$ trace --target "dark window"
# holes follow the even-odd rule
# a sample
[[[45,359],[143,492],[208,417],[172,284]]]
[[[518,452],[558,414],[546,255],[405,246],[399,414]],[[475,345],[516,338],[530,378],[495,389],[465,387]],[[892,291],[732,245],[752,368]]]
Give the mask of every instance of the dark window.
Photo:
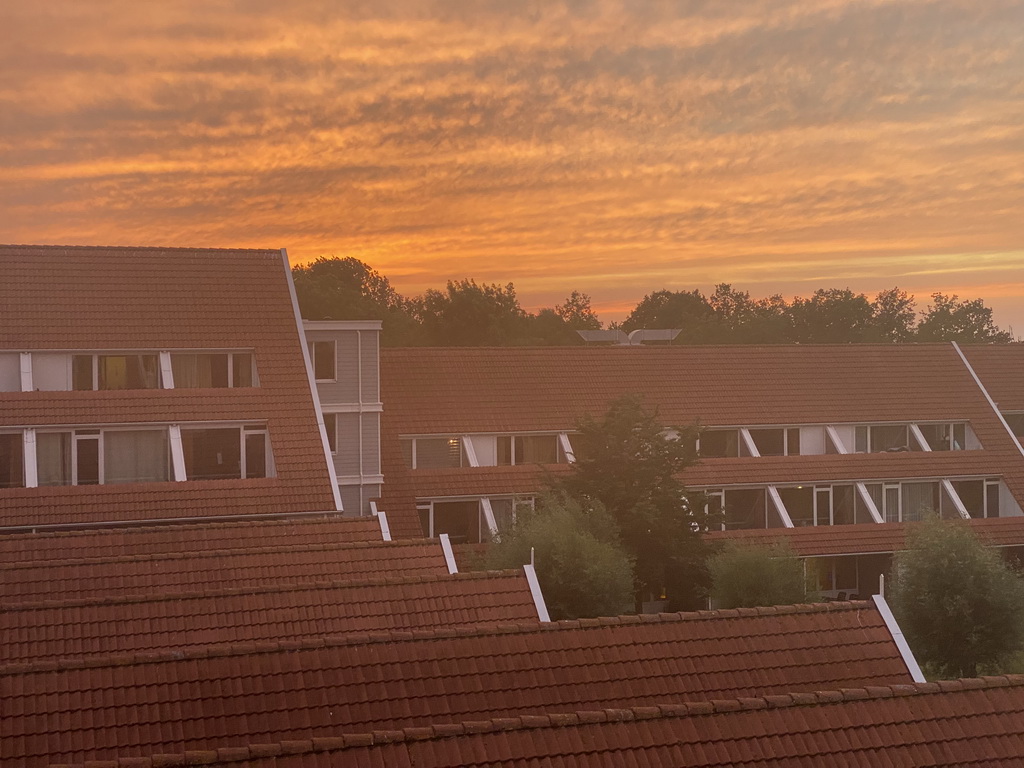
[[[908,436],[908,429],[906,425],[877,425],[871,427],[871,453],[879,452],[907,450],[909,445]]]
[[[497,436],[497,456],[496,463],[500,466],[507,466],[513,464],[513,438],[510,436]]]
[[[479,501],[471,501],[445,502],[435,502],[433,506],[433,536],[437,537],[447,532],[452,543],[480,543],[480,522]]]
[[[253,362],[251,353],[232,353],[233,387],[253,387]]]
[[[1005,413],[1003,416],[1014,435],[1019,438],[1024,438],[1024,413]]]
[[[985,486],[985,512],[987,517],[1000,517],[1000,484],[998,480],[987,480]]]
[[[951,484],[964,505],[969,515],[973,518],[985,517],[985,495],[984,480],[954,480]]]
[[[311,346],[313,359],[315,378],[319,381],[336,381],[335,341],[314,341]]]
[[[558,463],[558,446],[557,435],[533,435],[531,436],[519,436],[515,438],[515,464],[553,464]]]
[[[7,434],[0,434],[0,488],[24,487],[24,468],[23,437],[21,433],[11,433]]]
[[[186,472],[186,477],[190,480],[207,480],[237,478],[241,478],[241,452],[240,429],[236,427],[224,428],[181,429],[182,441]]]
[[[245,478],[262,478],[267,476],[267,465],[266,434],[262,432],[246,432],[245,437]]]
[[[855,487],[852,485],[832,486],[833,521],[834,525],[844,525],[856,522],[871,522],[870,514],[865,511],[865,519],[857,520],[855,516],[856,509],[855,494]]]
[[[325,429],[331,453],[337,453],[337,417],[335,413],[323,413]],[[404,441],[403,442],[404,449]]]
[[[89,391],[94,389],[94,355],[73,355],[72,360],[72,389],[78,391]]]
[[[725,491],[725,530],[758,528],[762,529],[766,527],[766,491],[762,488],[757,489],[730,489]]]
[[[700,437],[700,455],[705,458],[724,457],[738,457],[738,430],[733,429],[723,430],[716,430],[712,429],[701,432]]]
[[[779,493],[785,507],[795,528],[814,525],[814,489],[810,486],[798,487],[780,488]]]
[[[75,462],[77,473],[77,485],[88,485],[99,484],[99,436],[80,437],[76,435],[75,440],[76,458]]]
[[[416,438],[416,457],[415,464],[417,469],[454,468],[462,466],[462,452],[461,439],[456,437],[448,438]]]
[[[758,451],[761,456],[780,456],[785,455],[785,431],[781,428],[777,429],[750,429],[749,432]]]
[[[159,371],[158,356],[154,354],[136,354],[132,355],[97,355],[98,375],[98,390],[155,389],[159,384]]]
[[[800,455],[800,428],[792,428],[787,430],[787,454],[792,456],[795,455]]]

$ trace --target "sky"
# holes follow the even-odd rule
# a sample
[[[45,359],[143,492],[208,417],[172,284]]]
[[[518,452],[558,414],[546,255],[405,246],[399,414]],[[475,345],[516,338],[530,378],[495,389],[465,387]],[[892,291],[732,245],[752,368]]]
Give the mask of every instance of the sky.
[[[515,285],[524,308],[560,304],[573,289],[590,294],[603,320],[621,319],[646,294],[659,289],[708,291],[723,281],[756,297],[808,295],[818,288],[849,288],[870,295],[897,285],[915,295],[922,310],[933,291],[986,300],[1000,326],[1024,333],[1024,0],[578,0],[527,2],[488,0],[218,0],[186,1],[43,0],[0,4],[0,243],[287,248],[294,264],[322,256],[355,256],[387,276],[407,296],[461,277]]]

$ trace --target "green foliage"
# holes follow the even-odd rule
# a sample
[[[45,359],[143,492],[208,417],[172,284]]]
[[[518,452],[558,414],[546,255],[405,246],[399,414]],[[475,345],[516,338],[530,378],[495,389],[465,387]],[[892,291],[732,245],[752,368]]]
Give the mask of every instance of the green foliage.
[[[745,546],[733,543],[727,544],[710,558],[708,566],[712,582],[711,595],[715,608],[727,608],[784,605],[805,602],[807,598],[803,565],[785,541],[769,547]]]
[[[671,610],[700,607],[705,599],[708,582],[704,544],[700,533],[708,528],[709,522],[703,495],[687,492],[677,476],[696,461],[696,428],[677,428],[669,435],[658,421],[656,413],[646,410],[638,396],[625,396],[612,403],[602,419],[583,418],[572,441],[578,455],[570,474],[558,483],[558,488],[587,505],[598,503],[606,509],[615,523],[624,548],[635,562],[635,583],[638,594],[665,589]]]
[[[571,330],[599,330],[602,326],[601,322],[592,309],[590,296],[574,290],[562,305],[556,305],[554,312]]]
[[[917,341],[993,342],[1002,343],[1013,341],[1012,334],[997,329],[992,319],[992,310],[984,305],[981,299],[969,300],[960,300],[957,295],[947,296],[941,293],[932,294],[933,303],[928,306],[917,328]]]
[[[621,328],[627,332],[637,329],[681,329],[682,333],[677,338],[677,343],[705,343],[710,333],[719,324],[713,310],[699,290],[677,292],[662,290],[646,295],[622,323]]]
[[[983,545],[965,523],[957,521],[943,521],[934,516],[910,527],[907,536],[907,549],[895,556],[887,598],[916,658],[935,674],[952,677],[975,676],[979,670],[994,671],[1005,658],[1021,647],[1024,640],[1024,585],[1016,574],[1007,566],[998,552]]]
[[[850,289],[818,289],[809,299],[795,297],[788,311],[792,320],[792,341],[804,343],[832,343],[865,341],[871,327],[873,315],[871,305],[863,294],[854,294]]]
[[[415,302],[415,314],[421,324],[428,344],[443,346],[504,346],[518,343],[525,332],[526,313],[520,305],[512,283],[502,286],[495,284],[478,285],[472,280],[448,281],[445,292],[431,289]]]
[[[897,343],[911,340],[915,331],[916,305],[914,297],[896,287],[878,292],[871,305],[873,317],[872,328],[868,341]]]
[[[568,619],[584,617],[619,615],[632,606],[632,563],[615,538],[614,525],[600,504],[584,508],[576,501],[563,496],[550,495],[540,500],[536,511],[519,507],[513,527],[501,534],[488,550],[485,566],[493,569],[516,568],[530,561],[530,551],[534,550],[537,575],[552,619]]]

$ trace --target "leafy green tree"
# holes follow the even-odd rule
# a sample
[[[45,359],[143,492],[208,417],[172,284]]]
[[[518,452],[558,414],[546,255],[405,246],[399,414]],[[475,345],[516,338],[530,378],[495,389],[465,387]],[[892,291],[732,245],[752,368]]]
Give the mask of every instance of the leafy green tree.
[[[577,458],[568,476],[557,482],[557,487],[580,501],[585,508],[594,502],[601,504],[614,520],[621,543],[635,563],[635,583],[638,604],[644,594],[665,589],[671,610],[699,608],[706,598],[708,582],[705,545],[700,532],[707,530],[710,521],[703,494],[688,492],[679,479],[679,472],[696,462],[695,427],[667,430],[658,421],[656,413],[646,409],[638,396],[630,395],[615,400],[602,418],[582,418],[572,439]]]
[[[934,674],[954,677],[975,676],[980,669],[992,670],[1024,643],[1024,585],[996,551],[985,546],[963,521],[943,521],[933,515],[908,529],[906,549],[895,556],[887,599],[917,658]]]
[[[602,324],[592,308],[592,298],[588,295],[574,290],[562,305],[555,305],[554,312],[571,330],[601,330]]]
[[[935,292],[932,296],[933,301],[926,309],[917,327],[916,340],[924,342],[943,341],[972,342],[989,342],[1004,343],[1014,341],[1011,333],[999,329],[993,322],[991,308],[985,306],[981,299],[962,300],[956,295],[949,296]]]
[[[576,501],[563,495],[548,495],[540,500],[536,511],[519,506],[513,527],[502,533],[488,550],[484,566],[494,569],[515,568],[529,561],[533,550],[537,575],[551,618],[558,619],[620,615],[632,606],[632,563],[616,539],[614,523],[600,504],[592,504],[585,508]]]
[[[382,344],[391,345],[416,343],[418,326],[410,313],[410,304],[391,285],[388,279],[356,258],[322,257],[308,264],[293,266],[292,275],[302,317],[311,320],[382,320]]]
[[[708,560],[712,583],[711,596],[715,607],[727,608],[784,605],[805,602],[807,598],[803,565],[785,541],[769,547],[744,546],[734,543],[726,544]]]
[[[710,325],[709,343],[744,343],[749,344],[778,343],[788,340],[791,322],[788,316],[788,307],[780,295],[753,301],[748,292],[737,291],[728,284],[719,284],[707,300],[717,319],[717,324]]]
[[[521,308],[512,282],[502,286],[495,284],[477,284],[474,280],[448,281],[445,292],[431,289],[415,301],[415,313],[421,324],[428,344],[440,346],[505,346],[520,343],[526,332],[527,313]]]

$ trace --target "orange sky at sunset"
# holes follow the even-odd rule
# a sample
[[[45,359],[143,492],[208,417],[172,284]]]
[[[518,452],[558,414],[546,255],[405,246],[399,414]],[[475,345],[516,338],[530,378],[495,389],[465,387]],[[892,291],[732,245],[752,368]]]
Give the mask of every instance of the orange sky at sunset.
[[[514,283],[525,308],[559,304],[572,289],[590,293],[605,320],[621,318],[646,292],[730,284],[755,296],[807,294],[820,287],[847,287],[870,294],[897,285],[915,294],[922,309],[934,290],[981,298],[996,309],[996,323],[1024,332],[1024,0],[747,0],[743,2],[612,0],[519,3],[461,0],[128,2],[50,0],[0,5],[0,242],[91,244],[287,247],[295,262],[322,255],[357,256],[386,275],[408,296],[462,277]]]

